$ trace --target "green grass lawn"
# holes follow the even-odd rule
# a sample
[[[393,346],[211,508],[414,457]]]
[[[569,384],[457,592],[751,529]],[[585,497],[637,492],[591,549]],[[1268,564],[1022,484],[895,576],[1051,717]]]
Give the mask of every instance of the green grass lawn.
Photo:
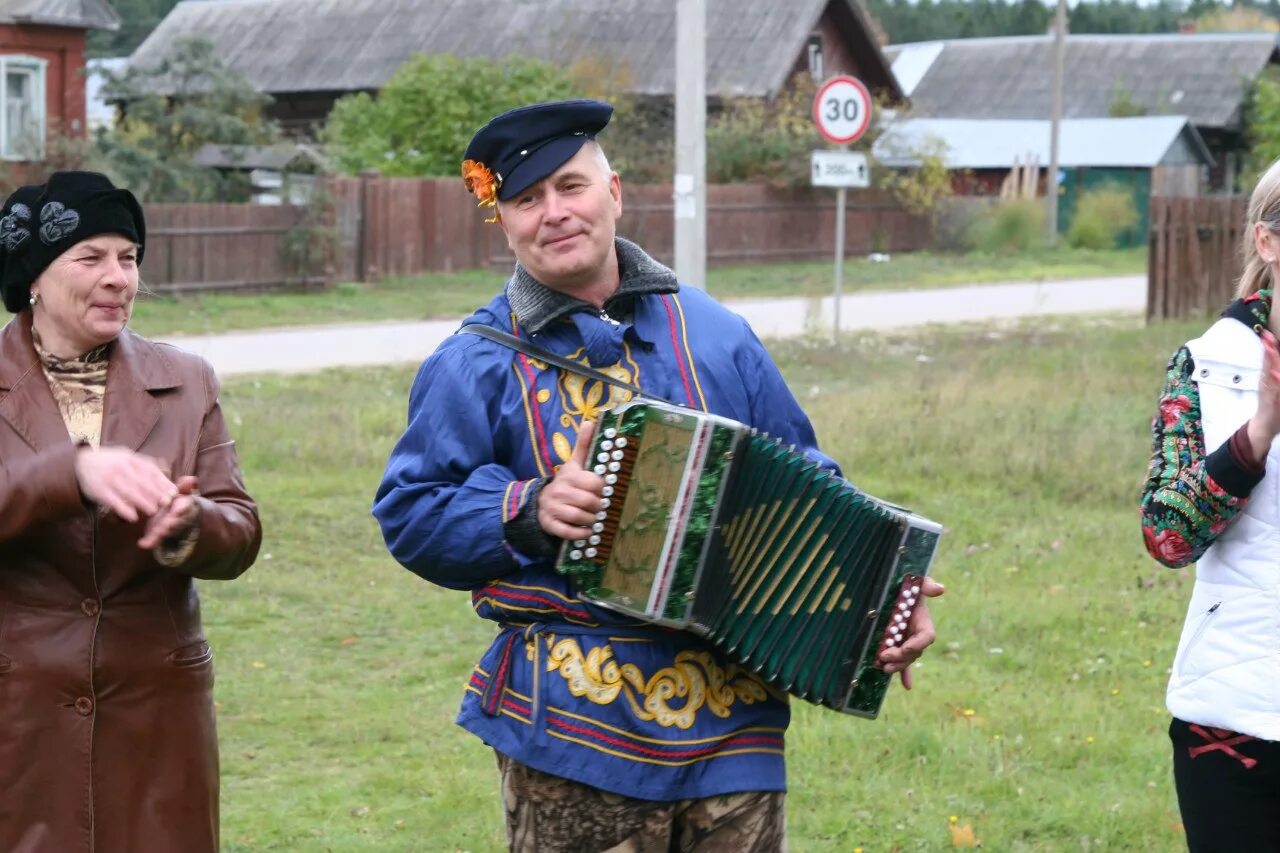
[[[143,334],[153,336],[181,333],[200,334],[277,326],[389,320],[409,320],[464,316],[490,299],[503,284],[505,273],[472,270],[454,273],[422,275],[367,284],[343,283],[319,292],[271,294],[215,294],[174,297],[140,296],[132,325]],[[895,255],[888,263],[875,263],[858,257],[847,260],[844,272],[844,291],[946,287],[964,283],[1087,277],[1139,273],[1145,269],[1145,249],[1098,251],[1062,248],[1006,257],[977,254],[959,255],[919,253]],[[720,300],[827,295],[833,289],[833,261],[712,268],[708,274],[708,290]]]
[[[789,830],[793,851],[934,851],[951,848],[951,825],[970,828],[988,851],[1173,850],[1181,843],[1169,765],[1163,690],[1192,576],[1159,568],[1143,553],[1136,506],[1148,454],[1148,426],[1168,355],[1196,329],[1188,324],[1145,329],[1114,319],[989,333],[935,329],[913,335],[848,339],[840,349],[797,341],[773,349],[826,446],[860,487],[941,520],[948,528],[934,573],[949,589],[933,606],[940,639],[918,668],[915,692],[894,689],[879,720],[870,722],[797,703],[790,744]],[[495,767],[490,750],[452,724],[467,672],[494,632],[471,614],[466,594],[436,589],[401,569],[386,555],[368,507],[387,452],[402,427],[411,369],[387,369],[231,380],[222,393],[251,489],[262,504],[266,538],[259,564],[237,582],[202,584],[206,626],[216,651],[223,768],[223,849],[230,851],[491,851],[504,846]]]

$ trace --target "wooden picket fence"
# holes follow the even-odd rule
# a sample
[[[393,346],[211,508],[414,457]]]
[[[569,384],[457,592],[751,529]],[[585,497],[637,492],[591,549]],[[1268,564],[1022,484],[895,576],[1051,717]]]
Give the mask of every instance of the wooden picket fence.
[[[1147,322],[1203,316],[1218,312],[1232,300],[1242,264],[1240,248],[1246,221],[1247,197],[1206,197],[1190,198],[1152,197],[1150,209],[1147,311]]]
[[[386,277],[479,268],[509,270],[514,261],[500,228],[485,222],[487,211],[480,211],[460,180],[365,177],[326,179],[320,195],[322,213],[301,207],[236,204],[147,204],[148,238],[142,276],[152,290],[163,293],[297,289],[341,281],[373,281]],[[708,264],[713,265],[830,259],[834,254],[835,192],[817,189],[781,189],[757,185],[727,185],[708,187]],[[900,252],[926,248],[933,237],[928,222],[910,214],[888,195],[873,190],[847,194],[846,255],[853,257],[873,251]],[[636,241],[659,260],[670,264],[673,253],[673,206],[671,185],[631,185],[624,187],[624,213],[617,232]]]
[[[332,272],[324,264],[300,263],[296,252],[290,251],[290,235],[303,225],[306,210],[300,207],[239,204],[147,204],[145,208],[148,225],[145,255],[141,269],[144,282],[153,292],[172,293],[223,291],[258,291],[319,286],[332,280]]]
[[[363,177],[328,180],[328,191],[334,202],[339,245],[336,275],[341,280],[375,280],[382,277],[471,268],[509,269],[514,260],[499,227],[485,222],[487,212],[479,211],[460,180]],[[836,210],[834,191],[807,188],[789,189],[744,184],[710,186],[707,193],[708,264],[715,265],[827,259],[833,256]],[[846,252],[851,256],[877,251],[896,252],[919,250],[931,244],[932,232],[926,220],[911,215],[888,195],[874,190],[847,194]],[[623,216],[618,225],[618,233],[639,243],[657,259],[670,264],[673,256],[674,208],[671,185],[623,185]]]

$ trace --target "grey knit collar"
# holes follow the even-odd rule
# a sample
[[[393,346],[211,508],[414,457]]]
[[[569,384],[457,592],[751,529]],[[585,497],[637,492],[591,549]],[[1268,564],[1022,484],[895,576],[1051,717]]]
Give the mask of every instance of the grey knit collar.
[[[547,287],[535,279],[518,261],[513,274],[506,286],[506,294],[519,323],[531,335],[539,334],[550,322],[578,310],[587,310],[596,314],[596,309],[587,303]],[[613,314],[609,307],[624,296],[628,303],[631,298],[645,294],[678,292],[679,286],[675,273],[651,257],[637,245],[623,238],[615,237],[615,247],[619,265],[620,283],[617,291],[605,302],[605,310]]]

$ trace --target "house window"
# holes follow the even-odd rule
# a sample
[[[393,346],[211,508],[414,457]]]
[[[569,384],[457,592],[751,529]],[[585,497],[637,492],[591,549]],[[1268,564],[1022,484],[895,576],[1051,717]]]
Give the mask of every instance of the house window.
[[[37,160],[42,158],[45,141],[45,81],[47,61],[29,56],[0,56],[0,77],[4,78],[0,90],[0,157],[9,160]]]

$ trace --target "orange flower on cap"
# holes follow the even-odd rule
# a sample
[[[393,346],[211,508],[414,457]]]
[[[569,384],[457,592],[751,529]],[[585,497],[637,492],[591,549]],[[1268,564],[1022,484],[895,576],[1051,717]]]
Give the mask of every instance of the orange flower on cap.
[[[490,169],[478,161],[474,160],[464,160],[462,164],[462,174],[467,190],[474,194],[478,200],[478,207],[496,208],[498,180]],[[492,219],[485,219],[489,224],[497,221],[496,214]]]

